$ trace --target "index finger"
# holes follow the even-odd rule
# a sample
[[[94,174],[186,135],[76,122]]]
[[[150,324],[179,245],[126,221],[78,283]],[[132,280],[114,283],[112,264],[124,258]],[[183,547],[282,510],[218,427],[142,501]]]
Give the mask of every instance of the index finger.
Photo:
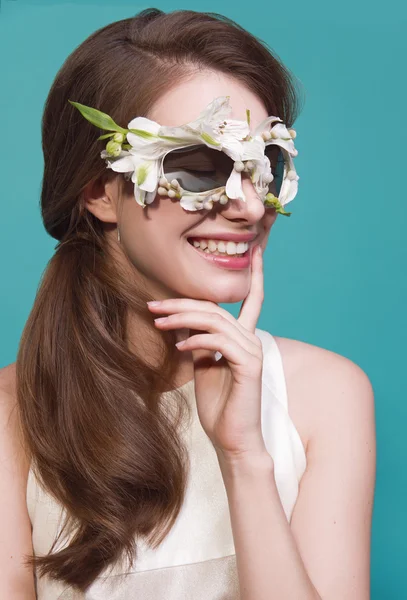
[[[251,284],[249,292],[242,304],[237,321],[250,332],[254,333],[255,331],[260,314],[264,298],[263,253],[258,250],[262,247],[258,245],[252,250],[251,261],[252,268],[251,275]]]

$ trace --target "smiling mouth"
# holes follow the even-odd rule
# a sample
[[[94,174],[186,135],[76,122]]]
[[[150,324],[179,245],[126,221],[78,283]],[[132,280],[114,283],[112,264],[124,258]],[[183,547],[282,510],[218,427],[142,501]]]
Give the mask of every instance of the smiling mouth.
[[[204,249],[200,248],[199,246],[195,246],[193,242],[195,238],[188,238],[187,240],[190,245],[196,250],[207,255],[217,256],[221,256],[227,258],[239,258],[244,257],[249,255],[250,251],[250,247],[243,253],[237,253],[229,254],[226,252],[222,252],[217,249],[214,251],[210,251],[208,247]]]

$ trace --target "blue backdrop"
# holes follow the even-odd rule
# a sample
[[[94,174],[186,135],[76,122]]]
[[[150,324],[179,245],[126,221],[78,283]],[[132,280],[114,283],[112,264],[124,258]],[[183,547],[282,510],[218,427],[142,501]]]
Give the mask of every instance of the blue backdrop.
[[[406,107],[407,11],[404,1],[390,0],[386,2],[345,0],[334,5],[323,0],[293,0],[284,3],[260,0],[256,3],[218,1],[158,1],[148,4],[119,0],[81,0],[68,2],[53,0],[0,0],[1,209],[2,219],[0,246],[2,284],[0,367],[14,361],[21,332],[33,302],[40,276],[57,243],[45,233],[40,219],[39,197],[43,163],[40,141],[40,121],[44,102],[55,74],[69,53],[95,30],[109,22],[132,16],[150,5],[167,11],[183,8],[218,12],[232,18],[269,44],[302,83],[306,104],[296,124],[298,156],[296,164],[300,178],[299,194],[289,206],[292,217],[278,217],[265,254],[265,300],[258,326],[277,335],[302,340],[337,352],[356,362],[368,375],[375,389],[378,461],[372,537],[372,600],[400,600],[407,597],[407,516],[406,505],[407,477],[406,461],[407,389],[405,375],[407,320],[406,237],[407,213],[403,175],[405,164]],[[224,305],[236,318],[241,304]]]

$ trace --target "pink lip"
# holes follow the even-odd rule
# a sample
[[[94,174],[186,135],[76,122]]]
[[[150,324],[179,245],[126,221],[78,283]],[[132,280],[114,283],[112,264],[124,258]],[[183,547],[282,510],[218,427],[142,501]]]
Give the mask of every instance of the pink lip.
[[[217,233],[211,233],[199,236],[189,236],[188,240],[189,239],[196,240],[205,240],[209,239],[218,240],[224,240],[238,242],[249,242],[253,240],[257,237],[257,233],[245,233],[219,232]]]
[[[200,249],[196,248],[191,244],[189,244],[192,248],[194,250],[204,259],[211,262],[215,266],[219,268],[226,268],[230,270],[236,270],[245,269],[249,267],[251,262],[251,252],[252,248],[250,248],[244,253],[242,257],[227,256],[223,256],[206,253]]]

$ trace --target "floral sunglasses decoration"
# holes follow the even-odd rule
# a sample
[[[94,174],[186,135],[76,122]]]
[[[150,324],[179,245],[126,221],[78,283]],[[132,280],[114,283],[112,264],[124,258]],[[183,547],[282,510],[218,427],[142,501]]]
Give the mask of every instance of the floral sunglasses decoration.
[[[178,199],[185,210],[194,211],[213,208],[213,203],[226,204],[230,198],[246,201],[241,184],[241,172],[248,172],[258,195],[266,206],[274,207],[278,213],[291,216],[282,208],[296,196],[298,188],[298,176],[292,159],[299,153],[294,146],[295,130],[286,128],[279,117],[269,116],[250,134],[250,111],[246,109],[247,121],[227,119],[231,109],[228,96],[221,96],[216,98],[203,110],[195,121],[176,127],[163,126],[145,117],[135,117],[125,129],[115,123],[110,116],[96,109],[69,100],[89,122],[108,133],[100,136],[98,140],[111,138],[101,156],[113,171],[124,173],[124,177],[134,183],[134,195],[137,203],[143,207],[153,202],[157,194]],[[268,124],[273,124],[270,130]]]

